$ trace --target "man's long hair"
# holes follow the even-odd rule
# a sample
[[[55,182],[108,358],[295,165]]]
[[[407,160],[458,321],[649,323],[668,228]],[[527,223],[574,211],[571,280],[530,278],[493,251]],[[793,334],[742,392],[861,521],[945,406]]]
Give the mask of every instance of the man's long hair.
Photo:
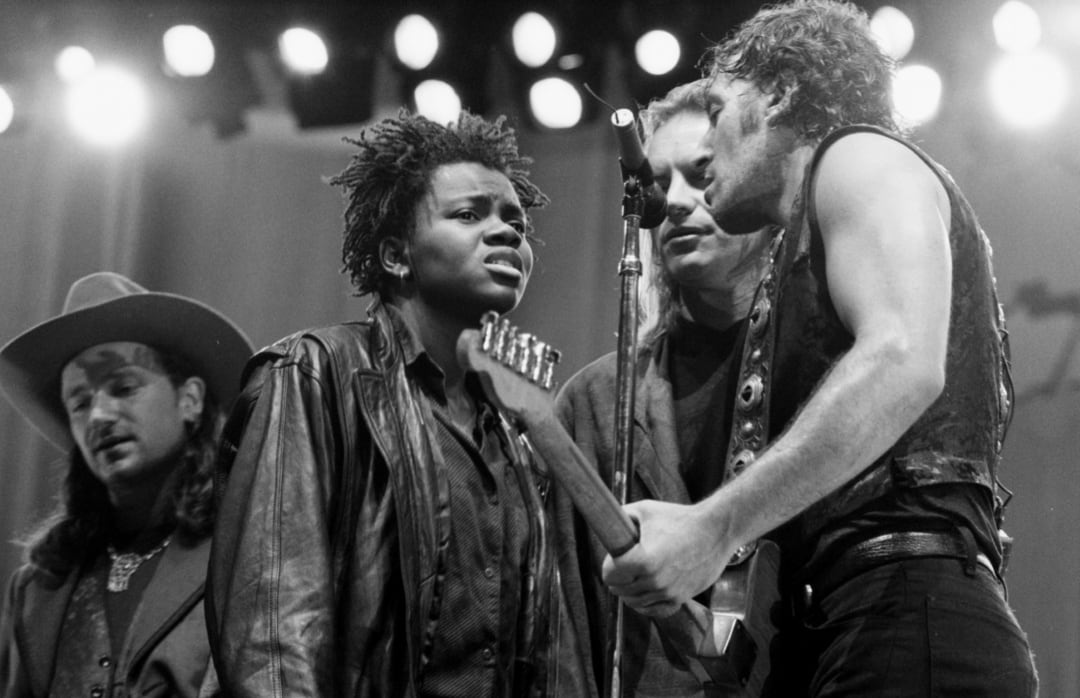
[[[27,562],[56,576],[64,576],[97,556],[106,546],[113,529],[112,508],[106,487],[91,471],[78,447],[72,447],[69,457],[69,465],[62,485],[57,510],[22,541]],[[183,544],[192,544],[211,535],[216,510],[213,489],[214,465],[218,432],[224,415],[209,387],[204,395],[202,415],[190,429],[178,467],[180,471],[174,482],[172,521],[165,522],[175,526],[174,533]],[[197,375],[182,357],[155,349],[173,386],[178,387],[190,377]]]
[[[380,266],[379,243],[390,238],[407,239],[415,229],[418,204],[431,192],[431,176],[439,166],[464,162],[477,163],[508,176],[524,210],[547,205],[548,197],[528,179],[530,158],[519,155],[515,132],[504,125],[505,117],[490,121],[463,111],[456,124],[444,126],[402,109],[396,118],[385,119],[362,131],[358,139],[344,138],[358,148],[346,169],[328,180],[331,185],[341,186],[347,199],[343,251],[344,271],[348,273],[358,295],[375,292],[384,294],[393,278]],[[527,222],[527,231],[531,236],[532,226]]]
[[[665,267],[660,250],[655,247],[654,234],[644,237],[642,248],[644,267],[640,300],[642,318],[639,331],[639,339],[645,344],[653,343],[674,327],[680,314],[681,301],[680,288]],[[656,131],[673,118],[684,113],[707,113],[705,94],[706,79],[676,86],[662,97],[652,101],[639,114],[646,142],[650,141]]]
[[[791,3],[767,6],[737,28],[734,34],[708,51],[703,58],[702,66],[707,75],[714,77],[719,74],[747,80],[763,91],[778,94],[790,91],[792,103],[778,123],[791,127],[807,140],[818,140],[840,126],[860,123],[873,124],[895,132],[901,131],[895,121],[891,95],[894,61],[883,52],[871,34],[866,13],[848,2],[837,0],[795,0]]]

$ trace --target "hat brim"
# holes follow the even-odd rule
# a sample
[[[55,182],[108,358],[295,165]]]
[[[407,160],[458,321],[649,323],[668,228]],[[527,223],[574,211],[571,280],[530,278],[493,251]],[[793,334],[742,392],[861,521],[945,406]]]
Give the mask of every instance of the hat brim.
[[[239,392],[242,368],[253,351],[251,343],[240,329],[226,317],[207,305],[186,297],[168,293],[146,292],[123,297],[50,319],[22,333],[0,349],[0,385],[13,405],[52,443],[65,450],[71,449],[73,443],[60,394],[60,378],[63,367],[83,350],[102,343],[122,341],[138,342],[186,358],[224,409],[228,409]]]

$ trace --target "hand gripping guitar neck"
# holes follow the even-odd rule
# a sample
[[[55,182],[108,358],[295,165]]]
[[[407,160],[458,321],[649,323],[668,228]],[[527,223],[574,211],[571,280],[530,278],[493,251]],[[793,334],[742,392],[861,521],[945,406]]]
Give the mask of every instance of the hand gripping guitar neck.
[[[457,350],[460,366],[476,373],[489,399],[518,421],[541,457],[609,554],[617,558],[638,543],[636,526],[555,416],[550,394],[554,390],[553,371],[561,353],[529,334],[521,333],[492,311],[484,315],[480,330],[464,330],[458,341]],[[674,615],[654,621],[704,686],[707,696],[757,696],[768,670],[768,644],[773,633],[769,615],[776,598],[776,582],[779,557],[775,544],[761,540],[755,549],[745,551],[742,559],[733,560],[710,592],[710,606],[690,601]]]

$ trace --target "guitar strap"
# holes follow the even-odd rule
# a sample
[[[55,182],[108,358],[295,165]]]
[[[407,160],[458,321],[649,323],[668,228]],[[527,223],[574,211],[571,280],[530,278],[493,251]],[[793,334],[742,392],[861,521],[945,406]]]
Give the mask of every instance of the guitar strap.
[[[722,610],[742,609],[745,615],[719,634],[725,637],[719,661],[687,662],[700,681],[707,698],[756,695],[769,671],[769,633],[763,633],[778,598],[778,552],[774,544],[752,540],[735,551],[725,570],[728,579],[719,599],[716,586],[709,604],[716,633],[716,618],[731,617]],[[799,247],[799,236],[781,229],[775,232],[769,250],[769,264],[756,290],[743,344],[723,482],[727,484],[752,464],[767,445],[769,434],[769,402],[776,332],[776,315],[782,289]],[[755,556],[765,549],[769,554]],[[759,564],[748,564],[753,558]]]
[[[769,250],[769,265],[756,290],[743,347],[738,374],[738,384],[731,424],[727,457],[725,463],[724,484],[740,474],[755,460],[768,443],[769,431],[769,410],[776,326],[775,315],[779,307],[780,293],[798,249],[799,235],[790,235],[782,229],[775,234]],[[801,215],[791,219],[801,222]]]

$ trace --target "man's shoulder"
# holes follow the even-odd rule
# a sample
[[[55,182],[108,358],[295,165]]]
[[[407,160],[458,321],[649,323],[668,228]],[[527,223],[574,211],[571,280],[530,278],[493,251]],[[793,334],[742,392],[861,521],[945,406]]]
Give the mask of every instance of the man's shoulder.
[[[604,385],[615,382],[618,365],[618,353],[613,351],[596,358],[573,374],[564,384],[564,390],[587,390],[589,386]],[[646,373],[650,363],[656,360],[661,340],[643,343],[637,349],[637,374],[639,378]]]
[[[617,367],[617,357],[616,352],[610,352],[595,359],[578,370],[564,382],[563,391],[576,391],[585,390],[592,384],[614,381]]]
[[[28,594],[36,590],[48,594],[59,590],[71,580],[71,575],[57,574],[48,571],[36,565],[29,563],[24,563],[16,569],[9,578],[7,584],[7,594],[10,599],[22,599]]]
[[[905,173],[909,175],[915,173],[928,177],[936,175],[941,166],[904,134],[869,125],[850,125],[832,131],[818,144],[814,157],[819,163],[819,167],[824,167],[826,159],[830,163],[833,176],[840,176],[856,182],[871,178],[876,173],[888,174]]]
[[[617,357],[615,351],[597,358],[574,373],[559,389],[556,398],[556,407],[562,411],[596,411],[599,405],[610,404],[616,391]]]
[[[8,597],[21,596],[24,592],[25,588],[40,574],[40,570],[31,564],[25,563],[20,566],[8,577],[6,585],[7,593]]]

